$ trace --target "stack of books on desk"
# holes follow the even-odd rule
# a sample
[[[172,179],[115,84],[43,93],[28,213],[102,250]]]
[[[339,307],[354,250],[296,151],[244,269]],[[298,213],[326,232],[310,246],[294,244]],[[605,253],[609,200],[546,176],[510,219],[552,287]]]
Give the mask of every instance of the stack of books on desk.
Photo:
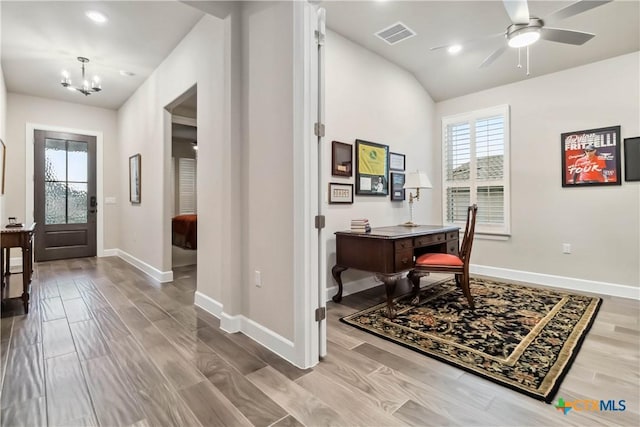
[[[355,220],[351,220],[351,231],[355,233],[367,233],[371,231],[371,227],[369,223],[368,219],[353,219]]]

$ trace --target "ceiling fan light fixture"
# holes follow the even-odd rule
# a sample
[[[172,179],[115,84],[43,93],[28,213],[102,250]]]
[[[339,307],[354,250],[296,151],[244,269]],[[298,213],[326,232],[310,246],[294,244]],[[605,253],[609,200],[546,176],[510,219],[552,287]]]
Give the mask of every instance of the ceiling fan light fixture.
[[[508,46],[515,48],[519,48],[529,46],[537,42],[540,38],[540,33],[539,29],[535,28],[527,28],[528,31],[521,31],[512,35],[508,36]]]

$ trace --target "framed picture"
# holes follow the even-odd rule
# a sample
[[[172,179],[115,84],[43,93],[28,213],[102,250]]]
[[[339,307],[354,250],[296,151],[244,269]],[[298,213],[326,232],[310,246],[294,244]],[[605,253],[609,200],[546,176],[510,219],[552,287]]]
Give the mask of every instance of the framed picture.
[[[405,169],[405,155],[391,152],[389,156],[389,162],[390,170],[404,171]]]
[[[391,186],[391,201],[405,201],[405,189],[403,188],[405,181],[405,174],[401,173],[391,172],[390,176]]]
[[[624,147],[625,181],[640,181],[640,137],[634,137],[624,139]]]
[[[351,177],[352,175],[353,163],[352,146],[353,145],[336,141],[332,141],[332,175],[339,176]]]
[[[360,140],[356,140],[356,195],[363,195],[386,196],[389,191],[389,184],[388,180],[389,172],[389,150],[388,146],[376,143]]]
[[[352,204],[354,200],[353,197],[353,184],[333,183],[329,183],[329,204]]]
[[[137,154],[129,157],[129,170],[130,192],[130,202],[134,204],[141,204],[141,154]]]
[[[571,132],[561,134],[562,166],[562,187],[621,185],[620,132],[620,126],[609,127]]]
[[[5,184],[6,164],[6,147],[1,138],[0,141],[0,194],[5,194]]]

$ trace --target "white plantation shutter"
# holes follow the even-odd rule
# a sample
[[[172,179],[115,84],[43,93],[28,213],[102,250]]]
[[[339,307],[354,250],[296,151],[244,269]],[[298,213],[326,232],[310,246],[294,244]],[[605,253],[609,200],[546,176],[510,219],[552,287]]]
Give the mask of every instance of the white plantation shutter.
[[[196,179],[197,175],[196,160],[189,158],[179,158],[178,162],[179,176],[179,204],[180,214],[196,214]]]
[[[510,230],[508,202],[509,164],[509,109],[507,105],[493,108],[450,117],[443,118],[442,126],[443,144],[443,214],[446,222],[450,224],[464,224],[466,220],[467,207],[474,203],[478,205],[478,212],[476,228],[477,233],[508,234]]]

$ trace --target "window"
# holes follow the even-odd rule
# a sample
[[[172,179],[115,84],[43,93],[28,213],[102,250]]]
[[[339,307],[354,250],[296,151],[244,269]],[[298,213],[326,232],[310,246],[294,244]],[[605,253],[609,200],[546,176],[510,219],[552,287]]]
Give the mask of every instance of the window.
[[[443,155],[443,217],[447,224],[465,224],[468,205],[478,204],[476,232],[490,234],[510,234],[509,197],[509,106],[505,105],[454,116],[445,117],[442,121]]]
[[[179,214],[196,214],[196,187],[197,189],[196,180],[197,174],[196,159],[186,158],[178,158],[179,198]]]

